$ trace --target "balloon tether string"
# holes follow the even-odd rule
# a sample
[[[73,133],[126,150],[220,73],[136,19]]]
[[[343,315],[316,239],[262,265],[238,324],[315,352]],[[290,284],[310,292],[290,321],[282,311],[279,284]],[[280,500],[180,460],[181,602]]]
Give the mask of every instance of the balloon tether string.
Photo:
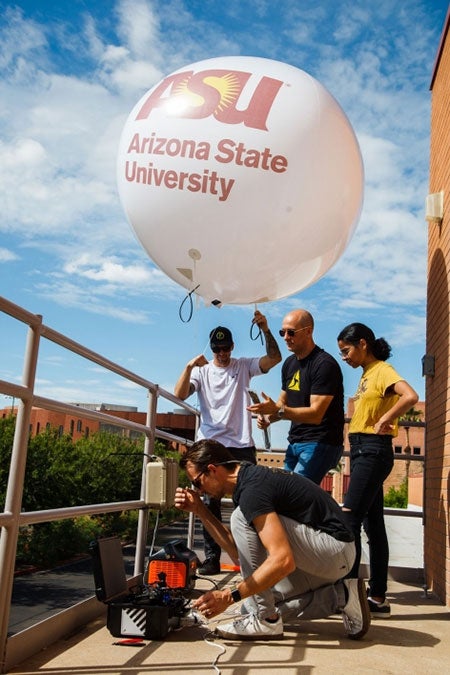
[[[192,294],[200,287],[200,283],[194,289],[189,292],[183,300],[180,306],[179,311],[179,317],[182,322],[186,323],[190,321],[192,317],[193,313],[193,307]],[[187,300],[189,300],[189,304],[188,317],[185,319],[183,318],[182,313],[183,306]]]
[[[263,335],[262,337],[262,332],[259,326],[253,322],[252,323],[250,329],[250,338],[253,342],[254,341],[258,339],[258,336],[261,340],[261,344],[264,344]],[[255,326],[258,328],[258,333],[254,336],[253,334],[253,330]],[[255,313],[257,310],[257,303],[255,303]]]

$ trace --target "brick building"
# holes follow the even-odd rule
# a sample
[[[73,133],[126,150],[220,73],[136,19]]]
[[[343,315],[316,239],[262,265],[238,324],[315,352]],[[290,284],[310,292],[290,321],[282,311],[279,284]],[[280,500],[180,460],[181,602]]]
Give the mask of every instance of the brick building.
[[[428,241],[427,335],[424,368],[426,379],[427,419],[426,436],[427,457],[426,466],[424,547],[425,553],[425,566],[428,585],[445,604],[450,607],[450,548],[449,517],[450,465],[450,387],[449,320],[450,211],[449,207],[450,177],[450,48],[449,26],[450,13],[447,14],[437,53],[431,80],[431,122],[429,195],[427,199]]]
[[[107,413],[115,417],[145,425],[147,413],[138,411],[137,407],[101,403],[94,404],[74,403],[80,408],[79,415],[68,414],[32,407],[30,423],[30,435],[33,436],[50,427],[57,428],[60,434],[69,434],[75,441],[96,432],[120,433],[132,437],[139,432],[124,430],[120,423],[116,424],[89,419],[83,416],[83,409],[89,409]],[[185,439],[193,440],[195,435],[196,416],[192,414],[187,414],[183,411],[182,412],[156,413],[156,427]],[[0,411],[0,418],[12,414],[17,414],[17,407],[8,407]],[[179,451],[185,447],[174,443],[173,447]]]

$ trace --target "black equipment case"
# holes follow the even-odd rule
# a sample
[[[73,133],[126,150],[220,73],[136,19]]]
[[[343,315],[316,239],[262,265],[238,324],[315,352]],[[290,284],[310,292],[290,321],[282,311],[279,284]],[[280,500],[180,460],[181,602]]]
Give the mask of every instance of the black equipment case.
[[[129,588],[128,585],[120,540],[116,537],[108,537],[91,542],[90,551],[93,558],[93,569],[96,598],[107,605],[107,628],[114,637],[133,637],[157,640],[164,639],[170,630],[180,626],[180,620],[187,612],[187,600],[184,596],[189,593],[189,588],[174,588],[167,585],[165,571],[160,571],[158,580],[148,585],[141,585]],[[197,559],[194,553],[188,550],[180,540],[168,543],[169,553],[164,557],[164,551],[157,554],[158,559],[167,558],[167,573],[173,563],[179,565],[180,559],[178,555],[173,561],[173,553],[179,553],[190,569],[187,577],[195,575]],[[193,581],[189,581],[190,589],[193,585]],[[182,577],[186,581],[186,574]]]

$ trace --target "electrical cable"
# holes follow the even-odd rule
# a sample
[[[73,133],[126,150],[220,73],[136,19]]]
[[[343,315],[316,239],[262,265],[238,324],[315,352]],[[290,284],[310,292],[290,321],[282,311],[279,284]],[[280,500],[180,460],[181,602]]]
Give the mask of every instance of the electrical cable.
[[[204,580],[209,582],[214,586],[215,590],[218,590],[219,588],[217,582],[209,577],[200,575],[197,573],[196,573],[193,578],[195,579],[199,579]]]
[[[157,533],[159,525],[161,510],[158,510],[156,514],[156,518],[155,523],[153,530],[152,540],[150,545],[149,556],[152,556],[153,554],[156,538]]]
[[[206,633],[203,639],[204,639],[205,643],[209,645],[209,646],[213,646],[220,650],[220,651],[212,662],[211,664],[216,673],[220,675],[221,671],[217,664],[218,661],[221,656],[227,652],[226,648],[222,645],[217,644],[215,641],[209,639],[208,640],[209,636],[214,636],[214,631],[209,631],[211,632]]]
[[[222,655],[226,653],[226,648],[222,645],[218,644],[215,640],[209,638],[215,638],[219,637],[215,631],[208,631],[205,635],[203,639],[209,646],[213,646],[220,650],[220,652],[216,657],[211,664],[215,671],[220,675],[221,671],[217,665],[218,661]],[[221,619],[215,619],[205,623],[220,623],[226,620],[229,620],[229,616]],[[250,613],[246,612],[244,613],[239,613],[241,617],[248,615]],[[238,614],[238,612],[237,613],[235,609],[235,614]]]

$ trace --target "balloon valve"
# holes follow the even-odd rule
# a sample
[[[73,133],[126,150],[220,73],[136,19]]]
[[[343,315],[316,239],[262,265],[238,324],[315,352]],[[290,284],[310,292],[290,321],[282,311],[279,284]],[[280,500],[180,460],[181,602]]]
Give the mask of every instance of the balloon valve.
[[[220,300],[216,299],[214,300],[212,300],[211,303],[213,305],[220,308],[221,306],[222,308],[222,302]]]

